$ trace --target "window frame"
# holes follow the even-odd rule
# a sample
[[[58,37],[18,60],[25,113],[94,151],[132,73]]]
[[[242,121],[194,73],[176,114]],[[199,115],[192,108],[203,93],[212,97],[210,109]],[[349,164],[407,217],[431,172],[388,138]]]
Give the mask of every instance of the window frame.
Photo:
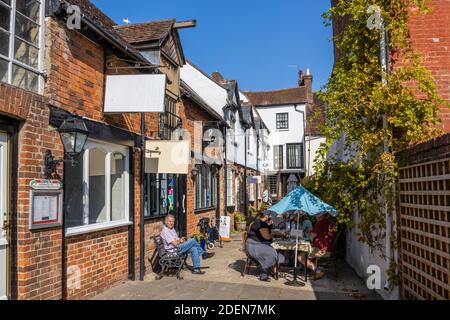
[[[44,90],[44,84],[43,71],[44,67],[45,33],[45,0],[36,0],[40,4],[39,17],[39,22],[34,21],[22,13],[17,11],[17,7],[16,0],[11,0],[11,4],[9,5],[2,1],[0,1],[0,5],[10,10],[10,23],[9,30],[1,29],[2,31],[6,31],[9,36],[8,58],[0,53],[0,59],[7,62],[8,66],[8,74],[6,83],[13,86],[13,67],[17,66],[37,75],[38,79],[38,85],[37,92],[32,90],[29,88],[18,87],[28,91],[43,94]],[[39,54],[38,61],[38,67],[37,69],[15,59],[15,50],[16,38],[38,50]],[[26,40],[16,36],[16,17],[17,15],[37,25],[39,29],[38,43],[38,47]]]
[[[226,176],[227,184],[227,207],[234,207],[235,205],[235,200],[233,184],[234,185],[233,173],[232,168],[227,168]]]
[[[148,173],[146,175],[146,182],[145,186],[146,190],[145,199],[144,203],[147,209],[147,214],[144,213],[144,220],[148,220],[164,218],[168,215],[170,211],[169,206],[168,192],[169,188],[169,180],[171,175],[172,175],[175,183],[174,190],[174,204],[178,204],[177,203],[176,195],[178,191],[177,188],[177,174],[166,174]],[[157,182],[157,199],[156,203],[157,211],[156,213],[152,212],[150,207],[152,203],[151,194],[152,183],[154,180]],[[161,200],[163,197],[161,196],[162,186],[162,181],[166,181],[166,190],[167,212],[161,214]],[[157,177],[155,179],[151,176]],[[165,175],[165,178],[162,177]]]
[[[217,197],[218,199],[217,190],[218,184],[217,171],[210,165],[205,164],[201,164],[196,166],[198,173],[195,179],[194,190],[194,211],[202,211],[214,208],[217,206]],[[205,189],[205,183],[207,192],[209,186],[210,193],[210,198],[208,202],[207,194],[203,194],[203,190]],[[199,197],[199,187],[201,192]]]
[[[272,148],[274,148],[274,156],[273,165],[275,170],[280,170],[284,169],[284,145],[276,145]],[[278,158],[277,156],[278,153]]]
[[[305,167],[304,162],[305,164],[304,157],[304,148],[303,143],[292,143],[290,144],[286,144],[286,161],[287,169],[304,169]],[[297,147],[299,151],[299,158],[295,161],[299,161],[299,166],[294,166],[290,164],[292,160],[290,156],[290,148],[292,148],[293,147]]]
[[[281,113],[277,113],[276,116],[276,129],[279,130],[289,130],[289,114],[288,112],[285,112]],[[279,119],[284,116],[286,116],[286,119]]]
[[[83,188],[82,192],[83,204],[82,216],[83,222],[82,226],[71,227],[66,229],[66,235],[71,236],[124,226],[132,224],[129,217],[130,205],[130,166],[129,161],[130,157],[128,147],[123,146],[90,139],[87,140],[83,156],[79,158],[83,163],[82,173]],[[106,153],[105,162],[105,201],[107,222],[89,224],[89,175],[90,149],[100,149]],[[124,174],[124,207],[122,220],[112,221],[112,209],[111,196],[112,192],[111,185],[111,156],[118,153],[123,154],[125,163]]]
[[[270,175],[268,179],[269,187],[269,192],[271,197],[276,197],[278,194],[278,177],[274,175]],[[274,183],[274,192],[273,194],[272,190],[273,192],[272,187]]]

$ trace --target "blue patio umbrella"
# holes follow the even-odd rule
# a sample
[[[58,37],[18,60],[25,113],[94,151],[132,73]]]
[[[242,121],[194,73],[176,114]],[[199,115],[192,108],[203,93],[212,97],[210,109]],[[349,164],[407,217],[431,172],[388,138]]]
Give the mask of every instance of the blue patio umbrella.
[[[296,246],[295,255],[295,268],[294,270],[297,270],[298,262],[298,253],[299,235],[298,230],[300,214],[304,214],[305,213],[311,216],[315,216],[321,213],[328,213],[331,215],[336,217],[338,214],[337,210],[314,195],[302,186],[301,186],[290,192],[285,198],[266,211],[271,212],[281,215],[287,213],[292,213],[297,214]],[[297,280],[297,274],[296,271],[294,273],[294,281],[288,283],[289,285],[298,286],[301,284]]]
[[[267,211],[273,212],[279,215],[287,213],[297,212],[297,211],[306,213],[311,216],[315,216],[321,213],[325,212],[335,217],[338,215],[337,210],[323,201],[319,198],[314,195],[302,186],[300,186],[291,192],[284,198],[279,202]]]

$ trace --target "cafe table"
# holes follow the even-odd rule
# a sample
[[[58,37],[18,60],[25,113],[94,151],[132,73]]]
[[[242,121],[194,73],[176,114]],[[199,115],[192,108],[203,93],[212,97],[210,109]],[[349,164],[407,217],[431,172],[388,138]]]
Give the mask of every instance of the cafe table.
[[[275,250],[280,251],[295,251],[296,247],[296,239],[276,239],[272,242],[272,246]],[[299,239],[298,246],[298,252],[307,254],[306,255],[306,259],[308,260],[309,256],[309,254],[311,254],[313,250],[311,243],[308,241]],[[309,281],[308,280],[308,270],[305,266],[305,282]]]

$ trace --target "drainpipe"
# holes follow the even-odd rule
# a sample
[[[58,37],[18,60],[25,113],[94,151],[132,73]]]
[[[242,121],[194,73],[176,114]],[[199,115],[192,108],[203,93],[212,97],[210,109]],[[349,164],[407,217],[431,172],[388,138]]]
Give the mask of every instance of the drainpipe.
[[[227,143],[228,139],[227,134],[227,125],[223,124],[224,147],[224,214],[225,218],[228,214],[227,215],[228,199],[228,183],[227,176],[228,178],[227,171],[228,168],[227,163]]]
[[[257,138],[257,142],[256,159],[256,166],[257,174],[258,172],[261,176],[261,173],[259,169],[259,147],[260,139],[259,132],[256,132]],[[257,184],[256,189],[256,209],[259,210],[259,189],[262,186],[259,184]]]
[[[245,140],[244,147],[245,156],[244,175],[244,211],[246,218],[248,215],[248,206],[247,187],[247,156],[248,152],[247,150],[248,146],[247,137],[247,131],[248,129],[246,125],[245,129],[244,140]]]
[[[306,160],[305,158],[306,154],[306,116],[305,111],[301,110],[298,109],[299,106],[296,104],[294,106],[296,112],[298,112],[302,114],[303,118],[303,122],[304,124],[303,129],[304,127],[303,134],[303,166],[305,171],[306,172],[306,168],[305,164]],[[305,175],[307,174],[305,172]]]
[[[141,206],[140,229],[140,281],[143,281],[145,276],[145,223],[144,219],[145,215],[145,201],[144,197],[145,193],[144,191],[145,179],[145,153],[146,147],[145,130],[146,132],[145,125],[145,113],[141,113],[141,200],[140,202]]]
[[[389,62],[389,58],[388,37],[387,32],[385,28],[385,22],[382,16],[380,27],[380,59],[382,71],[382,85],[385,86],[388,84],[387,76],[390,70]],[[390,269],[391,261],[394,257],[391,241],[392,230],[392,226],[393,222],[388,210],[386,201],[384,201],[384,211],[386,222],[386,268],[387,272]],[[388,122],[387,117],[384,113],[382,116],[383,124],[383,129],[390,129]],[[389,280],[388,276],[385,284],[383,288],[387,291],[391,291],[393,287]],[[385,153],[389,152],[389,148],[387,139],[383,143],[383,150]],[[395,192],[394,185],[391,190]],[[393,208],[395,209],[395,205]]]

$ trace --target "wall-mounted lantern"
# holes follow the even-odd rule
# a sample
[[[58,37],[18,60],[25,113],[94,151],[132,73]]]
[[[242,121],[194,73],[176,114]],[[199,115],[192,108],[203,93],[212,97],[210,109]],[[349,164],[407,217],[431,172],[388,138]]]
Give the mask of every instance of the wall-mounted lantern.
[[[67,160],[55,160],[50,150],[47,150],[45,156],[45,175],[47,179],[51,179],[52,175],[56,170],[56,166],[62,163],[67,162],[72,164],[72,167],[75,163],[74,159],[80,155],[84,149],[88,136],[89,132],[83,120],[73,117],[67,119],[66,119],[58,130],[61,140],[63,144],[64,150]]]

